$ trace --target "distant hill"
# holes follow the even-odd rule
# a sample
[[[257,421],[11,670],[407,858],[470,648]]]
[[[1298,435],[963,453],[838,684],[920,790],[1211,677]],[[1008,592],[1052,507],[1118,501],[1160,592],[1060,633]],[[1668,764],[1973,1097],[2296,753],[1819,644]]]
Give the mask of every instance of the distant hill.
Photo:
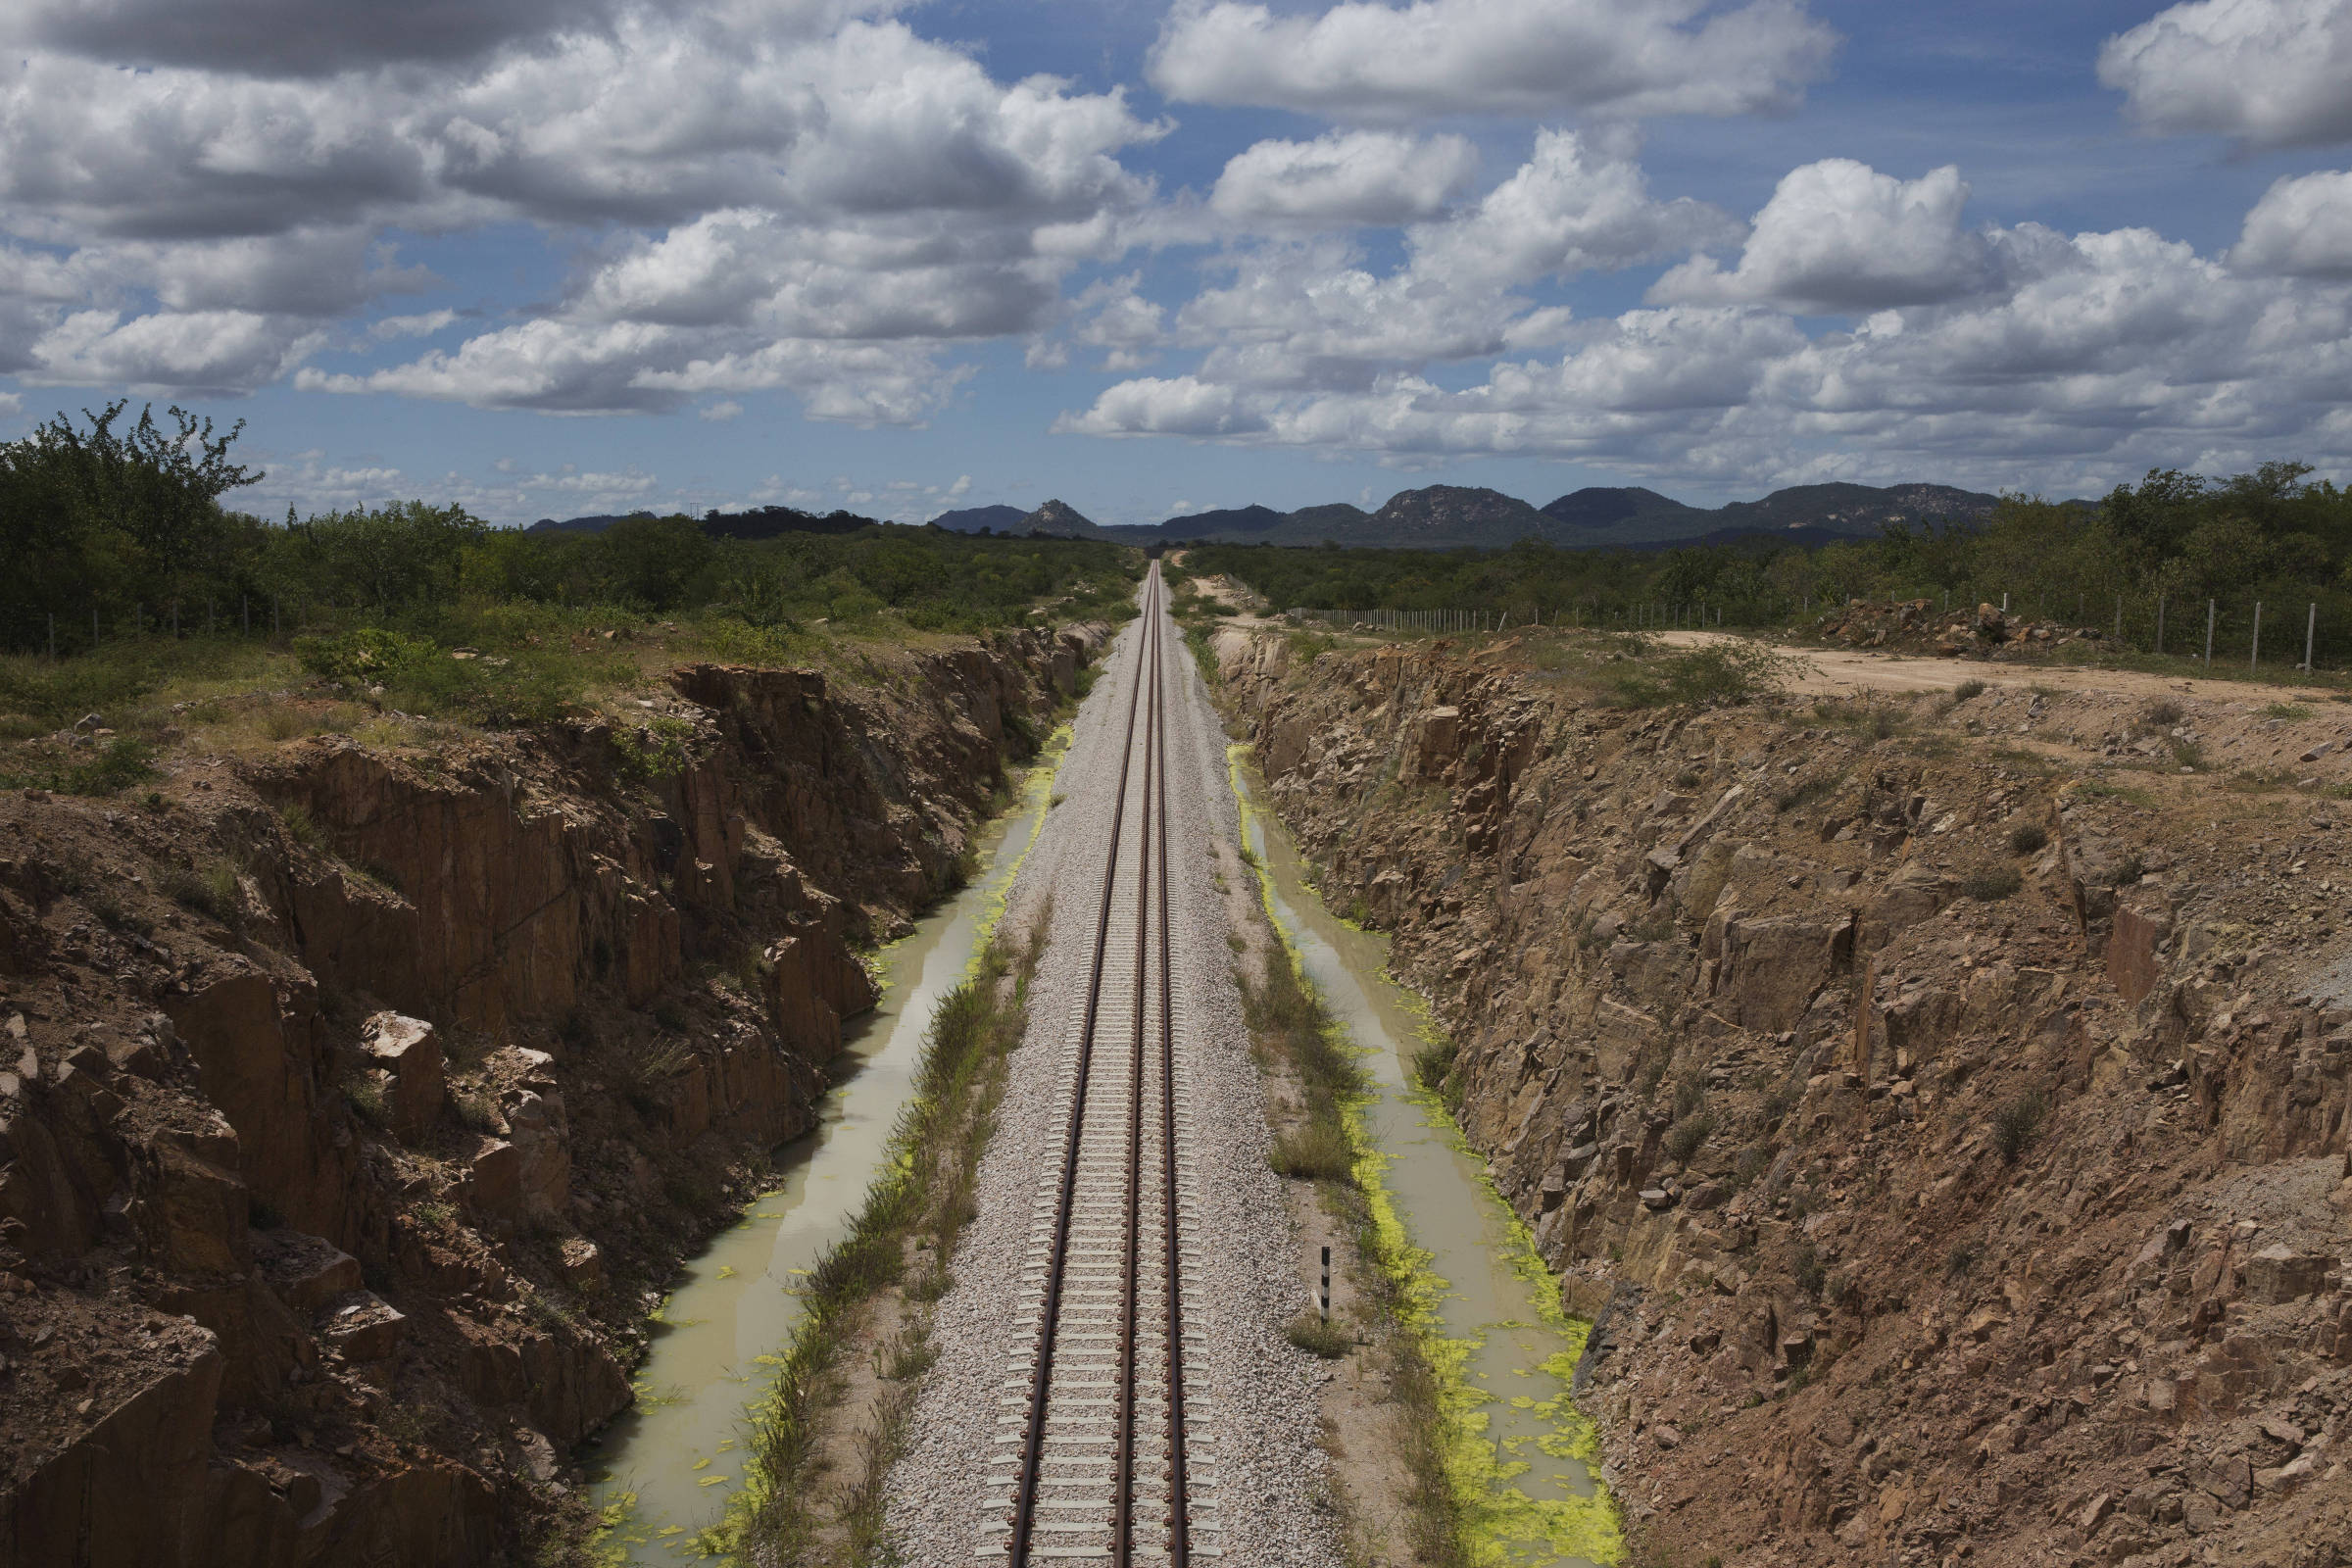
[[[1758,499],[1704,510],[1642,487],[1588,487],[1559,497],[1541,508],[1493,489],[1440,485],[1398,492],[1372,514],[1343,502],[1283,513],[1260,504],[1190,514],[1144,525],[1100,525],[1057,498],[1028,513],[1004,504],[950,511],[932,519],[932,525],[950,530],[1102,540],[1147,548],[1191,541],[1368,548],[1502,548],[1529,536],[1565,548],[1645,548],[1767,539],[1799,546],[1876,535],[1894,523],[1934,530],[1972,525],[1991,512],[1999,497],[1939,484],[1908,483],[1884,487],[1834,483],[1786,488]],[[702,528],[716,538],[765,539],[789,532],[840,533],[874,524],[874,519],[840,511],[822,516],[780,506],[706,514]],[[595,515],[534,523],[532,532],[599,533],[624,516]]]
[[[950,511],[930,519],[931,526],[958,532],[978,532],[985,529],[998,532],[1014,531],[1028,514],[1016,507],[999,504],[987,506]]]
[[[750,540],[770,539],[789,532],[843,534],[875,524],[875,519],[840,510],[821,516],[791,508],[770,506],[732,514],[711,510],[703,519],[703,531],[710,536]]]
[[[1683,515],[1703,516],[1701,510],[1674,501],[1656,492],[1641,487],[1589,487],[1558,498],[1542,508],[1543,514],[1560,523],[1582,528],[1612,528],[1643,517],[1665,518]]]
[[[1106,531],[1058,499],[1050,499],[1034,511],[1024,515],[1011,525],[1011,531],[1018,534],[1038,533],[1055,537],[1098,539],[1108,537]]]
[[[1799,486],[1713,510],[1693,507],[1642,487],[1590,487],[1559,497],[1541,509],[1493,489],[1439,485],[1399,492],[1373,514],[1341,502],[1283,514],[1258,506],[1190,514],[1148,527],[1105,527],[1102,535],[1141,546],[1190,540],[1309,546],[1328,540],[1348,548],[1502,548],[1530,536],[1566,548],[1640,548],[1771,536],[1792,544],[1875,535],[1893,522],[1941,528],[1969,524],[1988,514],[1999,498],[1947,486],[1916,483],[1881,488],[1848,484]]]
[[[625,514],[592,514],[565,519],[542,518],[530,525],[526,531],[533,533],[566,532],[571,533],[601,533],[615,523],[633,517],[651,518],[658,515],[648,510]]]
[[[840,510],[821,515],[791,508],[770,506],[734,513],[709,511],[700,521],[701,530],[710,537],[760,540],[794,532],[840,534],[877,525],[877,519]],[[535,533],[602,533],[617,523],[678,514],[658,514],[648,510],[624,514],[594,514],[565,519],[541,518],[524,531]]]

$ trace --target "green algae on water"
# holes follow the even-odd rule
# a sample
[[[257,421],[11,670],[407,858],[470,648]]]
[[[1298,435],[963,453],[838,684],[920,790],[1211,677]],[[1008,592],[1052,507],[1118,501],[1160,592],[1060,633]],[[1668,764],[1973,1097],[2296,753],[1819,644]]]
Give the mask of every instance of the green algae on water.
[[[1527,1448],[1553,1462],[1572,1459],[1595,1468],[1600,1457],[1597,1431],[1570,1400],[1567,1391],[1590,1327],[1560,1310],[1557,1279],[1545,1268],[1528,1231],[1496,1192],[1486,1162],[1467,1143],[1439,1095],[1408,1084],[1396,1097],[1413,1104],[1420,1120],[1476,1175],[1480,1200],[1498,1223],[1499,1259],[1524,1291],[1525,1307],[1557,1345],[1537,1366],[1557,1392],[1548,1397],[1515,1396],[1507,1402],[1537,1431],[1498,1439],[1488,1409],[1495,1398],[1473,1381],[1473,1361],[1486,1345],[1480,1336],[1449,1333],[1443,1305],[1454,1287],[1434,1268],[1435,1253],[1415,1244],[1387,1173],[1393,1159],[1377,1146],[1369,1115],[1382,1102],[1377,1091],[1343,1106],[1343,1122],[1356,1156],[1354,1174],[1372,1220],[1374,1259],[1396,1291],[1400,1316],[1440,1385],[1446,1481],[1461,1510],[1463,1544],[1480,1568],[1575,1558],[1605,1564],[1623,1560],[1625,1543],[1614,1503],[1595,1474],[1592,1495],[1531,1496],[1520,1481],[1535,1468]],[[1308,983],[1298,944],[1276,907],[1276,886],[1268,857],[1252,856],[1265,912],[1303,985]],[[1449,1045],[1420,996],[1382,971],[1422,1046]],[[1228,748],[1229,769],[1245,821],[1265,835],[1263,812],[1243,786],[1242,768],[1249,747]],[[1324,913],[1353,931],[1362,927],[1324,905]],[[1501,1330],[1527,1326],[1522,1319],[1491,1325]]]

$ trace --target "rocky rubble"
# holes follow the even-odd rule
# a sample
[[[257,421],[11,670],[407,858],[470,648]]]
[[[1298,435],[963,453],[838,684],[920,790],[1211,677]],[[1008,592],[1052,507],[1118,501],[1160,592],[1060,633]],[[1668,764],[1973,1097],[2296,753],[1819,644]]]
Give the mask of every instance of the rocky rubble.
[[[1578,1311],[1601,1318],[1577,1385],[1600,1426],[1632,1532],[1657,1562],[2328,1565],[2352,1555],[2352,1279],[2346,1113],[2352,1094],[2352,940],[2341,930],[2352,850],[2340,709],[2292,715],[2205,695],[2160,704],[1995,687],[1973,699],[1874,697],[1708,711],[1610,708],[1560,675],[1555,644],[1357,647],[1295,667],[1286,638],[1226,631],[1216,641],[1225,690],[1332,906],[1395,933],[1395,967],[1427,994],[1459,1049],[1446,1093]]]
[[[2099,628],[2034,619],[1986,603],[1970,610],[1936,612],[1933,600],[1884,603],[1856,600],[1816,619],[1812,630],[1822,641],[1846,646],[1937,656],[1991,659],[2045,656],[2079,644],[2078,654],[2111,646],[2110,636]]]
[[[0,1414],[6,1458],[0,1560],[26,1565],[462,1564],[501,1559],[578,1485],[567,1452],[628,1403],[648,1307],[688,1246],[731,1215],[776,1144],[806,1128],[842,1022],[874,1000],[855,947],[889,935],[951,883],[964,837],[1008,760],[1028,754],[1102,635],[1097,627],[905,654],[872,687],[845,688],[810,670],[681,668],[633,734],[604,725],[389,748],[322,737],[245,759],[180,757],[143,801],[0,796]]]

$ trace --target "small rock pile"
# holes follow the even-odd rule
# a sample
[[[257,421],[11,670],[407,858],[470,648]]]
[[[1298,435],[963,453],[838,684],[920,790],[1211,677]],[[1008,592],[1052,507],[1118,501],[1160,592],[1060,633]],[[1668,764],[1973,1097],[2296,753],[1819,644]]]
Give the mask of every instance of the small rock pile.
[[[1856,600],[1819,618],[1815,630],[1823,640],[1855,647],[1882,648],[1922,655],[1995,659],[2046,652],[2075,643],[2108,644],[2111,637],[2094,627],[2077,627],[2058,622],[2035,621],[2010,613],[1987,602],[1971,611],[1937,612],[1929,599],[1885,603]]]

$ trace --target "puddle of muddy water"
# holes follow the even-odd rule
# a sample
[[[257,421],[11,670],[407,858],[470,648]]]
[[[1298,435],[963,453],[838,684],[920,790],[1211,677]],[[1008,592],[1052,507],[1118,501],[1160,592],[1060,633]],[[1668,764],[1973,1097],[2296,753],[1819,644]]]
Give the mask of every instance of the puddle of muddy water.
[[[769,1370],[803,1316],[795,1287],[826,1248],[846,1232],[881,1163],[895,1119],[912,1092],[924,1035],[940,1001],[964,978],[987,937],[1020,860],[1044,825],[1054,768],[1052,760],[1029,771],[1021,808],[989,825],[979,842],[981,874],[875,958],[883,999],[874,1010],[845,1024],[843,1051],[827,1068],[833,1086],[817,1103],[817,1125],[777,1152],[778,1183],[685,1269],[656,1323],[649,1358],[637,1377],[638,1404],[608,1427],[598,1443],[599,1502],[622,1505],[621,1523],[607,1540],[627,1564],[701,1560],[696,1535],[719,1519],[743,1477],[750,1407],[767,1387]]]
[[[1481,1558],[1493,1562],[1584,1568],[1616,1555],[1614,1514],[1580,1453],[1592,1453],[1592,1429],[1568,1402],[1568,1382],[1586,1326],[1560,1317],[1553,1283],[1533,1255],[1526,1236],[1436,1098],[1412,1088],[1411,1059],[1430,1036],[1421,1000],[1387,978],[1388,941],[1334,916],[1315,892],[1287,831],[1263,808],[1264,785],[1253,768],[1242,763],[1233,770],[1250,846],[1262,859],[1267,903],[1314,986],[1364,1054],[1376,1091],[1361,1111],[1363,1131],[1386,1161],[1379,1182],[1412,1246],[1426,1256],[1423,1298],[1435,1304],[1435,1360],[1458,1373],[1457,1396],[1470,1431],[1450,1462],[1457,1489],[1470,1492]]]

